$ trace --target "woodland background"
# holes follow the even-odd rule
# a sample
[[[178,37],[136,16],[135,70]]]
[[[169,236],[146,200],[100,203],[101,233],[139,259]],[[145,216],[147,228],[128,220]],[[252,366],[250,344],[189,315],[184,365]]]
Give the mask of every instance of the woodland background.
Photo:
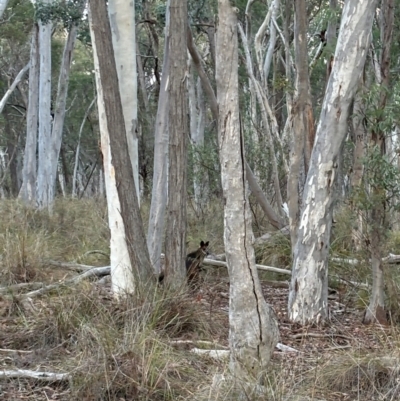
[[[345,76],[353,90],[343,96],[349,111],[343,127],[324,126],[324,99],[329,98],[329,85],[345,6],[351,2],[286,0],[187,1],[189,38],[181,35],[183,85],[187,122],[183,160],[187,174],[186,195],[167,206],[167,214],[184,207],[186,216],[178,215],[187,231],[175,248],[177,260],[204,240],[210,240],[212,260],[206,261],[199,291],[179,290],[170,285],[150,291],[139,279],[131,295],[117,299],[115,282],[110,285],[110,209],[107,205],[101,127],[92,40],[86,2],[61,0],[37,2],[11,0],[5,3],[0,25],[0,240],[2,250],[0,258],[0,360],[2,364],[0,395],[8,399],[120,400],[196,399],[347,400],[397,400],[400,393],[398,364],[400,280],[397,263],[400,259],[399,168],[399,51],[400,35],[399,0],[365,1],[373,11],[372,29],[359,25],[351,33],[360,38],[372,35],[361,58],[364,62]],[[249,196],[243,226],[250,222],[255,239],[255,261],[259,267],[260,291],[277,315],[264,312],[279,324],[281,350],[269,349],[268,370],[256,377],[242,373],[239,388],[229,380],[229,364],[225,354],[241,348],[232,339],[232,291],[238,279],[230,262],[236,250],[228,247],[223,235],[229,221],[226,211],[227,183],[236,177],[224,170],[223,153],[218,113],[224,112],[216,89],[221,87],[221,71],[238,71],[237,119],[243,151],[242,177],[248,178]],[[161,237],[150,243],[155,173],[157,169],[156,143],[167,149],[164,132],[173,132],[161,112],[179,110],[178,102],[169,100],[163,110],[163,69],[167,67],[165,35],[181,29],[175,20],[167,30],[168,6],[175,1],[135,0],[136,17],[137,119],[135,130],[138,140],[137,165],[140,211],[154,274],[162,268],[160,252],[165,252],[168,266],[175,240],[168,221]],[[328,227],[321,265],[300,302],[293,296],[295,279],[301,281],[302,251],[296,244],[302,234],[299,222],[306,206],[307,178],[312,177],[312,151],[328,149],[342,135],[338,158],[334,158],[331,192],[320,203],[329,205],[319,227]],[[50,102],[38,102],[39,124],[32,119],[32,59],[43,54],[38,39],[38,23],[51,26]],[[239,26],[238,64],[216,45],[216,30],[220,26],[221,4],[233,6]],[[228,262],[228,269],[211,265],[215,259]],[[51,130],[44,136],[40,118]],[[325,141],[313,140],[325,130]],[[38,137],[29,143],[33,126]],[[48,373],[32,379],[33,371]],[[286,281],[293,267],[292,286]],[[286,270],[274,273],[270,266]],[[221,56],[228,60],[221,69]],[[311,216],[320,210],[317,202]],[[27,159],[35,164],[29,171]],[[318,236],[310,241],[322,244]]]

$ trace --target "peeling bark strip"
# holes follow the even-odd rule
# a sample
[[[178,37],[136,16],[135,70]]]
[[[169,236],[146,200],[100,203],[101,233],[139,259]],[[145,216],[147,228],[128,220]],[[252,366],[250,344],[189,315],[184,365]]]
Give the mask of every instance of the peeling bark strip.
[[[345,3],[332,72],[329,79],[318,126],[303,197],[303,205],[296,244],[294,249],[293,270],[288,306],[290,319],[301,324],[316,323],[327,319],[328,256],[334,196],[332,189],[337,173],[339,156],[347,131],[347,122],[349,106],[354,96],[364,65],[370,41],[373,18],[377,0],[368,0],[355,2],[349,0]]]
[[[249,207],[245,176],[246,172],[243,142],[240,131],[238,92],[238,54],[237,17],[228,0],[218,0],[219,24],[217,34],[217,45],[216,76],[219,110],[218,137],[219,141],[222,185],[225,202],[224,219],[224,239],[230,283],[230,302],[229,315],[230,327],[229,338],[231,354],[231,368],[235,377],[242,377],[250,372],[255,375],[265,370],[278,339],[278,327],[272,311],[263,298],[255,264],[253,243],[254,239],[251,227],[251,213]]]

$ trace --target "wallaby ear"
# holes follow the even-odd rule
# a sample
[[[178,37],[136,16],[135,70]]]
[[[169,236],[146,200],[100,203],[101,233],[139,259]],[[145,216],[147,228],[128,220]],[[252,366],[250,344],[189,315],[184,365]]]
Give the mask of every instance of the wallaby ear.
[[[208,240],[205,244],[205,246],[209,247],[207,246],[209,246],[209,242]]]
[[[206,244],[202,241],[200,243],[201,248],[202,247]]]

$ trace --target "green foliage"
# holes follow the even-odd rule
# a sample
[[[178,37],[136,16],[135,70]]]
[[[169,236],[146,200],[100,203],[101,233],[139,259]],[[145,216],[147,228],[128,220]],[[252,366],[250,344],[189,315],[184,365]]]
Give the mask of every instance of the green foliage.
[[[47,3],[42,0],[40,0],[35,3],[35,16],[37,21],[41,21],[44,25],[50,22],[56,23],[57,22],[62,22],[64,27],[69,29],[74,25],[79,25],[81,21],[82,17],[82,12],[84,4],[84,0],[56,0],[50,3]]]

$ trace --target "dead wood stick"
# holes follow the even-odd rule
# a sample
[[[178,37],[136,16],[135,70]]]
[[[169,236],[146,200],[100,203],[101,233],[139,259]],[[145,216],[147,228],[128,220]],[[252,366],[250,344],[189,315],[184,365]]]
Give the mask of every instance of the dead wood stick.
[[[295,339],[300,339],[304,337],[323,338],[337,337],[345,339],[351,341],[353,340],[353,338],[340,334],[335,334],[337,333],[331,334],[330,334],[310,333],[304,332],[306,333],[301,333],[295,334],[290,336],[290,338]]]
[[[269,271],[282,274],[291,275],[291,271],[289,270],[274,267],[270,266],[258,265],[257,263],[256,267],[260,270]],[[222,267],[227,267],[227,263],[226,262],[214,260],[206,258],[205,260],[204,258],[203,264],[208,265]]]
[[[6,378],[4,379],[15,378],[29,378],[44,381],[62,381],[70,379],[70,375],[66,373],[41,372],[39,372],[29,370],[17,369],[15,370],[0,370],[0,378]]]
[[[0,353],[5,354],[30,354],[34,352],[34,351],[27,350],[23,350],[5,349],[0,349]]]
[[[41,263],[45,264],[66,269],[80,272],[85,271],[87,271],[93,268],[94,268],[94,266],[86,265],[75,263],[66,262],[62,262],[51,260],[45,260]]]
[[[19,291],[18,290],[27,288],[34,289],[43,288],[44,284],[40,282],[33,282],[29,283],[21,283],[12,285],[5,287],[0,287],[0,294],[14,293],[13,292],[15,291]]]
[[[109,275],[111,270],[111,266],[101,267],[93,268],[73,278],[60,283],[54,284],[49,285],[37,290],[24,294],[19,297],[21,300],[41,295],[49,292],[54,289],[57,289],[64,286],[74,285],[87,278],[93,277],[94,276],[99,277]]]

